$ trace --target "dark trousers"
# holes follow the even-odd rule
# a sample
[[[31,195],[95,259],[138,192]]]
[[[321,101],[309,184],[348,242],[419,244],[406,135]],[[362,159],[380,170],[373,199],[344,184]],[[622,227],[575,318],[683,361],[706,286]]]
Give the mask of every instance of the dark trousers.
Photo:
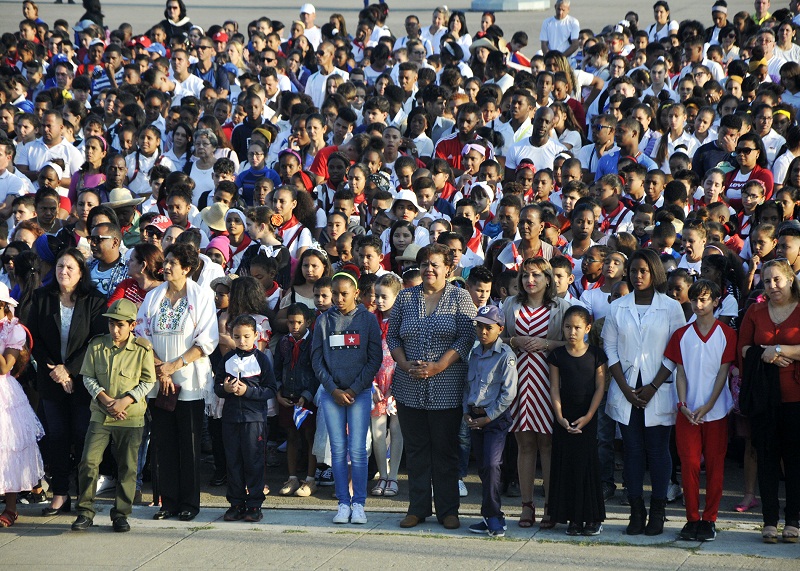
[[[69,480],[73,467],[71,453],[74,448],[75,459],[81,459],[83,452],[84,443],[89,424],[91,415],[88,402],[79,399],[72,395],[59,401],[43,398],[41,402],[46,433],[45,458],[52,476],[52,487],[54,495],[69,495]]]
[[[232,506],[245,506],[249,508],[260,508],[265,498],[264,493],[265,474],[266,422],[244,422],[240,423],[222,422],[222,434],[225,445],[225,454],[227,466],[227,499]]]
[[[143,427],[118,426],[96,422],[92,422],[87,432],[83,454],[79,468],[79,486],[81,490],[78,506],[79,513],[93,519],[95,515],[94,500],[101,462],[112,438],[118,475],[114,508],[110,512],[112,520],[119,515],[128,517],[131,513],[136,485],[138,451],[142,439]]]
[[[409,481],[409,514],[422,518],[432,515],[432,500],[435,504],[437,519],[441,522],[447,515],[458,515],[460,502],[458,490],[458,480],[459,444],[458,433],[462,418],[462,407],[449,409],[433,410],[416,409],[398,403],[398,415],[403,435]],[[432,499],[431,482],[436,493]]]
[[[215,472],[215,476],[220,476],[226,473],[226,455],[223,437],[222,420],[208,417],[208,429],[212,444],[212,453],[214,460]]]
[[[478,471],[482,484],[482,496],[481,514],[484,518],[495,517],[502,517],[501,504],[501,470],[506,437],[512,421],[509,411],[505,411],[504,413],[479,430],[471,430],[472,446],[478,462]]]
[[[624,447],[624,478],[629,498],[638,498],[643,496],[643,482],[646,465],[649,465],[653,499],[665,500],[672,467],[669,443],[672,426],[659,426],[645,427],[644,409],[633,408],[631,414],[628,425],[620,424]]]
[[[782,403],[778,413],[776,433],[768,436],[769,448],[760,445],[756,447],[758,466],[758,482],[761,496],[763,519],[765,525],[776,526],[779,520],[779,490],[782,460],[785,473],[785,488],[786,494],[785,521],[787,525],[797,526],[800,518],[800,402]],[[752,430],[755,432],[760,429],[754,425]],[[753,442],[760,442],[756,437]]]
[[[151,438],[156,450],[159,490],[164,510],[175,512],[189,511],[194,514],[198,513],[200,508],[199,460],[204,411],[204,400],[193,400],[191,401],[178,401],[174,411],[169,412],[154,406],[150,407],[152,414],[152,433]]]
[[[597,414],[598,452],[601,483],[615,485],[614,474],[615,457],[614,450],[614,442],[616,430],[616,423],[612,418],[607,415],[605,411],[608,392],[606,391],[600,404],[597,410]]]

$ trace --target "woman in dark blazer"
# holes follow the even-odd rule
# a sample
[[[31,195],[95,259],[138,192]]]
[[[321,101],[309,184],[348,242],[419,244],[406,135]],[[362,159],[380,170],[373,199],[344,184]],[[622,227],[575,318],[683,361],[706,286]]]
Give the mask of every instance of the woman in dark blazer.
[[[77,248],[69,248],[57,255],[54,282],[35,291],[26,323],[34,340],[32,353],[37,363],[37,386],[41,401],[40,411],[46,434],[44,449],[46,463],[50,466],[52,477],[53,499],[50,507],[43,509],[43,515],[53,515],[72,509],[69,493],[70,452],[73,447],[76,459],[81,457],[84,440],[90,419],[90,397],[83,384],[80,372],[88,340],[94,336],[107,332],[107,319],[101,316],[106,307],[106,298],[94,288],[83,254]]]

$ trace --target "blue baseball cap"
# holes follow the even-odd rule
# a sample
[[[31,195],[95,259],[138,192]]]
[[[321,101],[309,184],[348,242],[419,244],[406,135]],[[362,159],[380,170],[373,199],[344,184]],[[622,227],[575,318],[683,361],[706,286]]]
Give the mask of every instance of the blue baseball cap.
[[[502,327],[505,327],[505,318],[504,314],[497,306],[491,305],[480,307],[474,320],[474,321],[488,324],[496,324]]]
[[[156,53],[162,57],[166,57],[167,53],[166,48],[160,43],[154,43],[147,47],[145,51],[152,53]]]

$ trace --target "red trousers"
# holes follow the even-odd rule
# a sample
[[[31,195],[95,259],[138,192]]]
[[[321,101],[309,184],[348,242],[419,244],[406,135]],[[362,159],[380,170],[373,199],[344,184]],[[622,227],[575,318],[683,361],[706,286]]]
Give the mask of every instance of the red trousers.
[[[702,520],[713,522],[717,520],[718,510],[723,491],[724,460],[726,455],[728,422],[726,418],[714,421],[704,422],[699,425],[692,425],[682,413],[678,413],[676,424],[676,444],[681,463],[681,471],[687,519],[691,522],[700,520],[699,505],[700,485],[699,481],[701,458],[705,458],[706,478],[706,500]]]

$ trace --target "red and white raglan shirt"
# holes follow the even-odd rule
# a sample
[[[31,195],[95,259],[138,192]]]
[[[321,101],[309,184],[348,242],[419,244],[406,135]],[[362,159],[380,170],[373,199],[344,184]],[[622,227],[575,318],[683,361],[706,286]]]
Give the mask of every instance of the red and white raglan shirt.
[[[667,345],[664,356],[670,360],[683,366],[687,381],[686,402],[689,409],[693,411],[709,401],[719,369],[723,364],[736,362],[737,337],[735,331],[719,321],[715,321],[710,331],[704,336],[700,333],[696,322],[688,324],[675,331]],[[704,417],[704,421],[709,422],[725,418],[733,407],[733,401],[729,387],[726,382],[714,406]]]
[[[632,220],[633,216],[633,212],[626,207],[620,199],[618,206],[611,212],[607,212],[603,209],[601,213],[600,231],[609,236],[622,232],[633,233],[634,226]]]

